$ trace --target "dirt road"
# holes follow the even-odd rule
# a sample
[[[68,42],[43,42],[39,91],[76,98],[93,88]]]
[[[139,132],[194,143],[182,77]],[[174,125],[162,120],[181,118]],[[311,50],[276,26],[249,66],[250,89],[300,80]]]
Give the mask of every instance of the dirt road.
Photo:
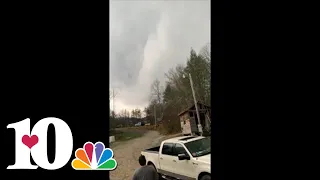
[[[147,148],[149,148],[153,146],[158,145],[163,137],[156,131],[148,131],[144,136],[124,142],[120,144],[118,144],[114,147],[110,146],[113,150],[114,154],[114,158],[116,159],[118,165],[116,169],[116,170],[110,172],[110,179],[113,180],[131,180],[134,172],[136,169],[140,167],[139,163],[138,162],[138,158],[140,155],[141,151]]]

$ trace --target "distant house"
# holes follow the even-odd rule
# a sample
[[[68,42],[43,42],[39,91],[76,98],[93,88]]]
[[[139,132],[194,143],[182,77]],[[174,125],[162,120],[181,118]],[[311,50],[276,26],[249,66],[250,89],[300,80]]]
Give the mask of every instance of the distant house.
[[[181,126],[182,134],[187,135],[193,134],[197,134],[199,133],[198,128],[198,120],[196,112],[195,104],[194,104],[183,111],[178,114],[180,121]],[[202,103],[198,102],[198,106],[200,118],[200,121],[203,128],[203,131],[208,130],[209,130],[211,122],[210,117],[211,119],[211,110],[210,106],[206,105]]]

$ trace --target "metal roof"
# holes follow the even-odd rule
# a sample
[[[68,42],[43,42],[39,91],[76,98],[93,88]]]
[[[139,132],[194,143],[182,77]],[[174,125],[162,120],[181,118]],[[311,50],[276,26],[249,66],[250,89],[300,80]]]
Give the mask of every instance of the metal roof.
[[[178,114],[178,116],[180,116],[195,106],[195,104],[194,104],[190,106]],[[201,104],[209,108],[211,107],[203,103],[199,102],[197,102],[197,104]]]

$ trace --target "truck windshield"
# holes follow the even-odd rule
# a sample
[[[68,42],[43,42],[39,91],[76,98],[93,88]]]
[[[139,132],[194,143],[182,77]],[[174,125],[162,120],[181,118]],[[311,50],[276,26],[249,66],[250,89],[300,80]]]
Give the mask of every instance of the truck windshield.
[[[197,157],[206,155],[211,153],[211,137],[208,137],[204,138],[197,140],[186,143],[185,144],[186,147],[192,155],[193,157]]]

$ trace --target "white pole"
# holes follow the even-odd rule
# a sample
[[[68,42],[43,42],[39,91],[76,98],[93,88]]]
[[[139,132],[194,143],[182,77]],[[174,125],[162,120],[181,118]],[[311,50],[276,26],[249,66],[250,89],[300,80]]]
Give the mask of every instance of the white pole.
[[[154,104],[154,112],[155,124],[155,128],[157,123],[156,120],[157,122],[156,115],[156,106]]]
[[[196,111],[198,122],[198,130],[201,136],[202,136],[203,132],[202,129],[201,120],[200,122],[200,117],[199,113],[198,106],[194,90],[192,78],[190,73],[189,72],[189,76],[191,87],[192,92],[195,105]]]

